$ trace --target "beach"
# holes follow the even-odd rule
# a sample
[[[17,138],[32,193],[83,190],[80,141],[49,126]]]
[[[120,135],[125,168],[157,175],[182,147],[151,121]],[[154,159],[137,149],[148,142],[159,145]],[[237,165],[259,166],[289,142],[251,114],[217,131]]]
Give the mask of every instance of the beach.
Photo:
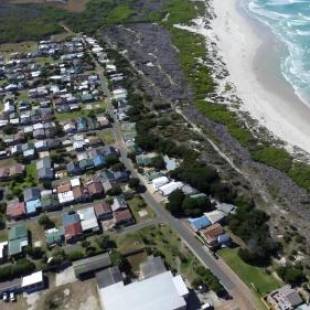
[[[213,7],[216,17],[211,24],[214,39],[229,72],[228,81],[235,85],[237,95],[242,101],[240,109],[249,112],[250,116],[255,119],[277,137],[287,143],[288,149],[293,150],[295,145],[310,154],[310,108],[298,98],[290,84],[281,76],[280,72],[278,54],[286,48],[272,36],[270,31],[250,19],[242,9],[238,0],[214,0],[210,3]],[[200,32],[210,38],[210,30]]]

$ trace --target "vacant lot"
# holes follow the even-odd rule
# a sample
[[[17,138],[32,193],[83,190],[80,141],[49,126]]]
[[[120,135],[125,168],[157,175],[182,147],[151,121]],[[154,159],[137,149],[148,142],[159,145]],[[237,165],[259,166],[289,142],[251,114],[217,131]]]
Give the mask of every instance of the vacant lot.
[[[264,268],[255,267],[246,263],[240,259],[237,253],[238,249],[222,249],[219,253],[224,260],[239,276],[250,288],[255,288],[258,293],[263,296],[275,289],[280,287],[280,283],[271,275],[266,272]]]

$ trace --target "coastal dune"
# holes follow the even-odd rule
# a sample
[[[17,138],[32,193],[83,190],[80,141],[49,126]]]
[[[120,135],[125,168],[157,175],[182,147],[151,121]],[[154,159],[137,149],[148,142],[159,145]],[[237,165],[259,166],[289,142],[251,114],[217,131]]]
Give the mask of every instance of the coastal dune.
[[[242,100],[241,109],[250,113],[251,117],[259,121],[259,124],[265,127],[276,136],[288,144],[288,148],[291,150],[296,146],[310,154],[310,108],[298,98],[290,84],[284,80],[280,73],[279,53],[286,48],[272,36],[264,26],[251,22],[248,16],[247,17],[240,7],[238,0],[212,0],[211,4],[217,17],[212,22],[212,26],[219,50],[230,74],[228,80],[235,85],[238,97]]]

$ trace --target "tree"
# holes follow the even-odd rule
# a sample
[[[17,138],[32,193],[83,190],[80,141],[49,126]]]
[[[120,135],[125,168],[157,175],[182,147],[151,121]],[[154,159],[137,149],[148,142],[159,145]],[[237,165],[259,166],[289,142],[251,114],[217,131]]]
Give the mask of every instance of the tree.
[[[277,271],[280,277],[286,282],[294,286],[299,285],[306,280],[303,270],[301,265],[295,265],[297,266],[293,266],[279,267]]]
[[[182,216],[183,214],[182,204],[185,198],[185,196],[182,190],[176,189],[178,190],[173,191],[168,197],[168,202],[166,206],[169,211],[175,216]]]
[[[103,236],[101,236],[96,239],[96,242],[100,248],[106,251],[112,249],[116,247],[116,245],[114,241],[110,239],[110,237],[105,235]]]
[[[118,267],[120,270],[124,271],[128,271],[129,267],[128,261],[127,260],[122,254],[115,250],[113,250],[110,255],[110,258],[113,265]]]
[[[166,168],[166,165],[164,160],[162,156],[160,155],[158,156],[157,156],[152,159],[151,166],[152,166],[157,170],[162,170]]]
[[[46,215],[42,215],[39,219],[39,224],[45,228],[43,229],[49,229],[55,227],[55,225],[53,221]]]
[[[115,185],[106,193],[111,196],[116,196],[121,194],[122,192],[122,190],[120,186],[119,185]]]
[[[131,189],[135,189],[136,190],[138,189],[140,184],[140,180],[137,178],[133,178],[135,177],[131,178],[130,177],[128,184]]]
[[[206,197],[196,198],[186,197],[183,201],[182,205],[183,213],[187,216],[196,217],[200,216],[205,212],[209,211],[214,208],[213,207],[211,201]]]

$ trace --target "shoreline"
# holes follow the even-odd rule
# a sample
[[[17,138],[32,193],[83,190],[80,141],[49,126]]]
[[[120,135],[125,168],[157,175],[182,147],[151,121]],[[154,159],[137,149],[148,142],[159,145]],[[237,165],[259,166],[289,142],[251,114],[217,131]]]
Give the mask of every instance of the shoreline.
[[[310,154],[310,109],[296,95],[293,88],[285,79],[280,72],[280,65],[279,52],[283,44],[277,40],[269,29],[264,29],[266,26],[248,16],[237,0],[212,0],[211,6],[216,16],[211,22],[211,29],[201,33],[210,39],[210,32],[217,45],[219,54],[222,58],[230,75],[225,80],[236,87],[236,94],[241,100],[240,110],[246,112],[262,126],[267,128],[274,136],[287,143],[287,148],[292,152],[298,148]]]

